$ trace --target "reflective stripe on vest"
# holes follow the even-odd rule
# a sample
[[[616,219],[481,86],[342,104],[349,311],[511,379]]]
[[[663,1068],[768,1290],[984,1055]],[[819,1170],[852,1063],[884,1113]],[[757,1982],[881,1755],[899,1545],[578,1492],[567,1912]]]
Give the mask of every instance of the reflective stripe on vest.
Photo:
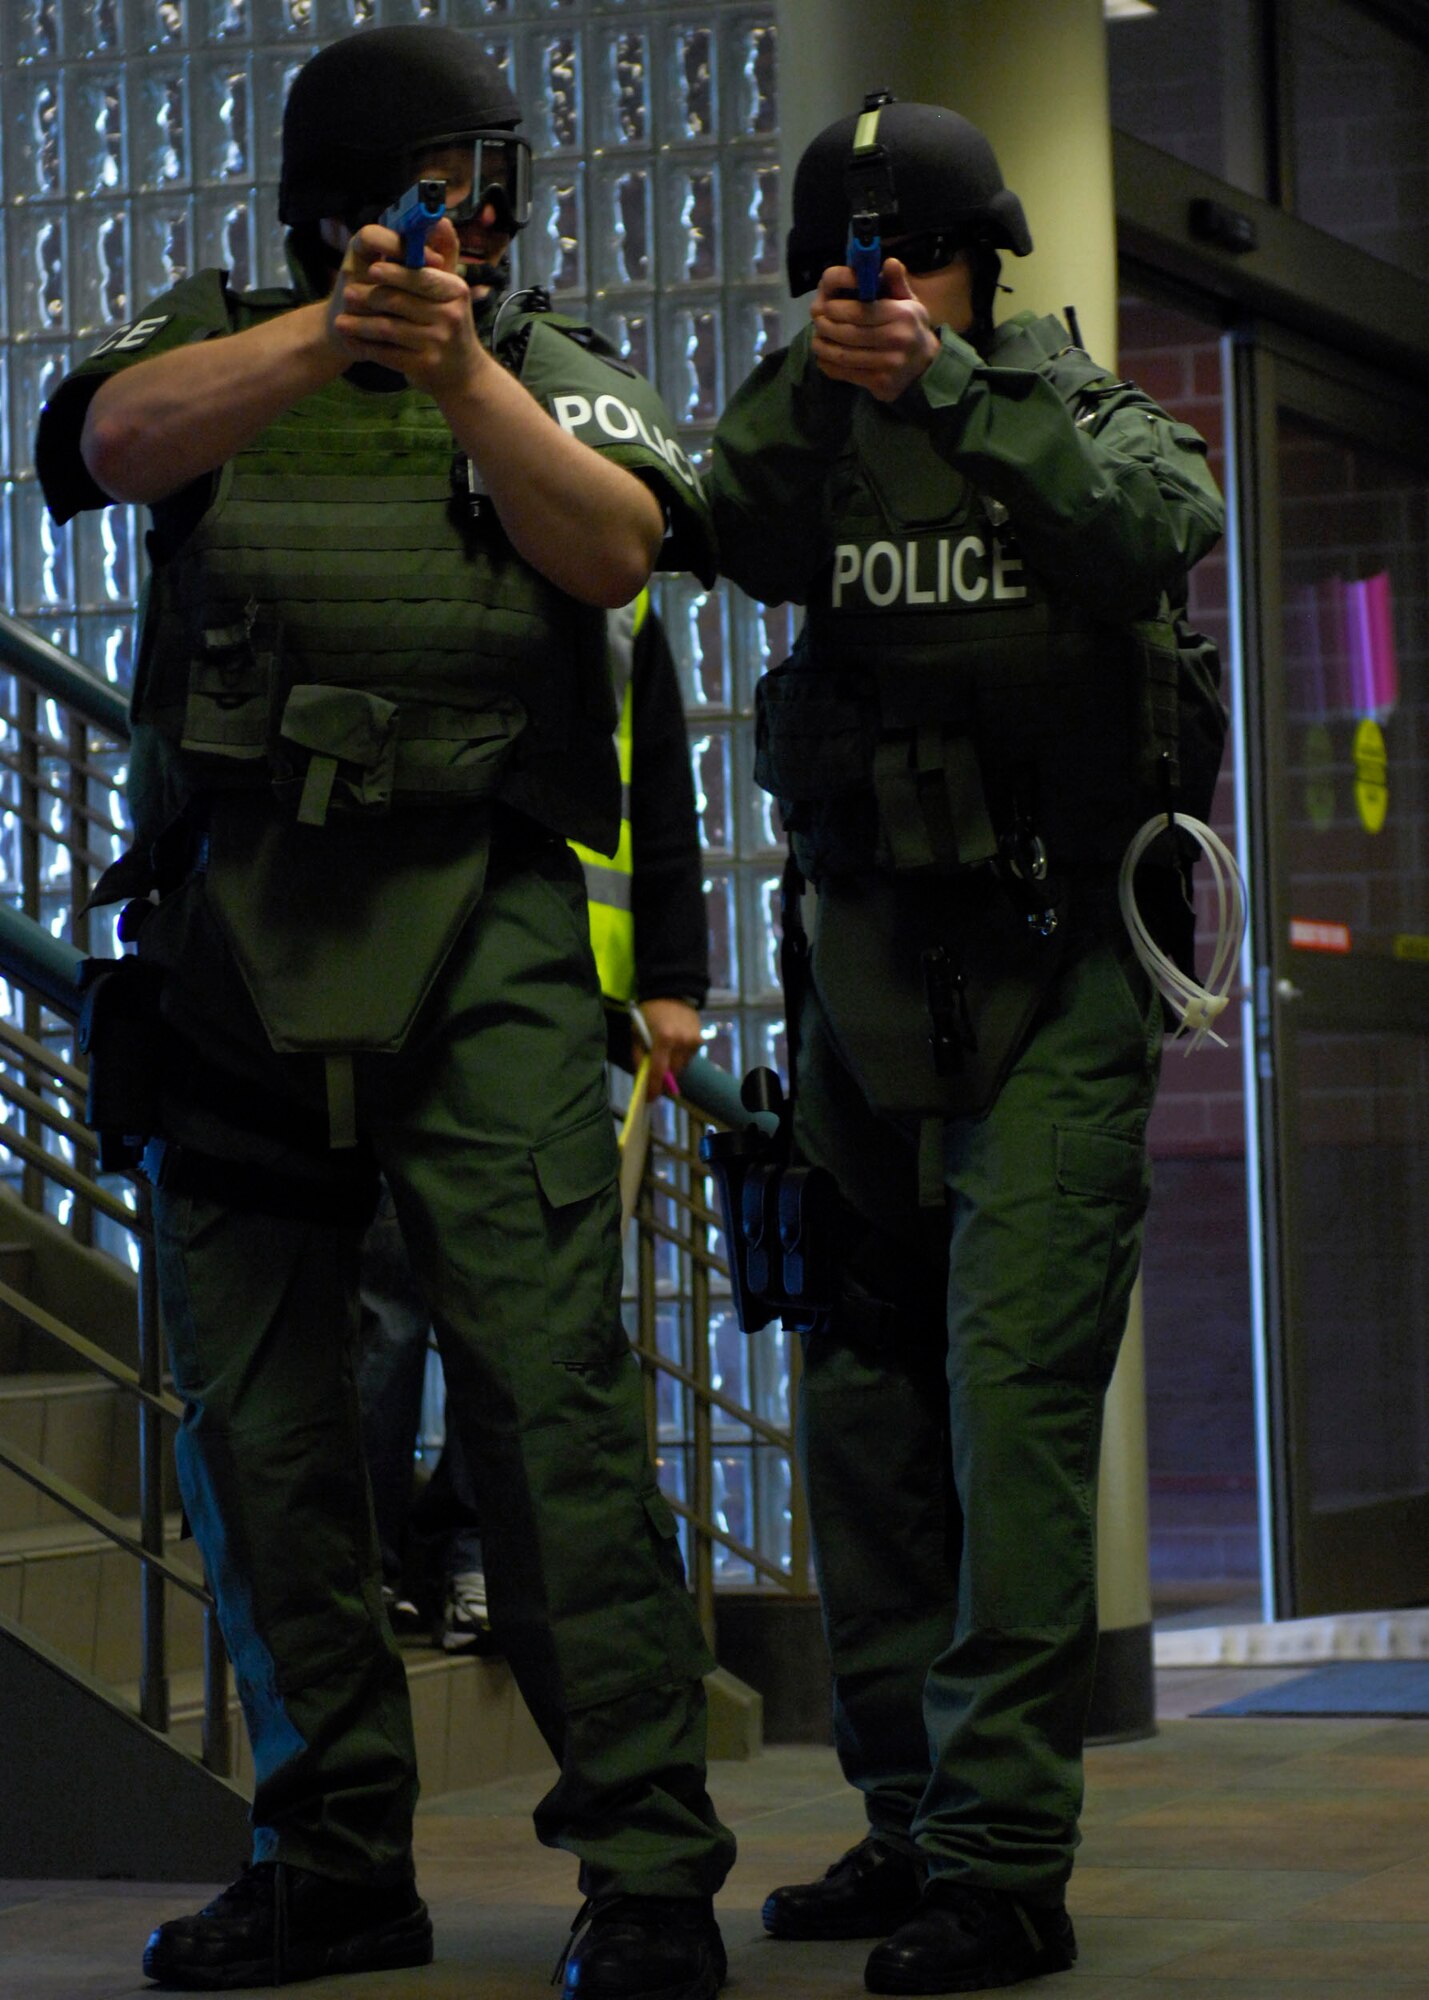
[[[615,740],[621,781],[621,825],[615,853],[604,856],[575,842],[571,844],[585,871],[591,937],[602,993],[609,1000],[626,1006],[636,997],[634,927],[632,904],[633,847],[630,803],[633,763],[633,666],[635,641],[650,611],[649,591],[644,589],[632,603],[607,614],[607,652],[613,689],[620,708]]]

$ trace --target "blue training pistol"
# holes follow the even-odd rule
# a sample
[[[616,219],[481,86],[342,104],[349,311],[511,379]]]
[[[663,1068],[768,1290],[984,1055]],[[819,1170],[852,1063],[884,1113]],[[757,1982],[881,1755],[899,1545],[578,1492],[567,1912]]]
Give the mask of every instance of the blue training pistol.
[[[846,260],[855,277],[857,297],[864,302],[874,301],[879,295],[882,264],[883,259],[878,215],[866,212],[852,216]]]
[[[883,257],[881,237],[885,223],[899,213],[891,158],[877,137],[880,114],[884,105],[894,101],[888,91],[869,92],[856,123],[845,178],[850,208],[850,229],[846,260],[855,277],[857,298],[870,303],[879,296]]]
[[[382,225],[395,231],[402,239],[402,261],[407,268],[418,269],[424,265],[426,241],[431,231],[446,212],[446,180],[442,178],[420,178],[379,217]]]

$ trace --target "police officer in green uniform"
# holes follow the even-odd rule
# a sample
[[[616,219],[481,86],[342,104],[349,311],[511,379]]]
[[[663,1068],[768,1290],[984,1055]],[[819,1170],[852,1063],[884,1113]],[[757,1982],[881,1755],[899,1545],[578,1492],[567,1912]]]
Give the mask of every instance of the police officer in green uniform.
[[[635,596],[657,560],[710,573],[710,535],[700,490],[655,393],[592,332],[501,291],[504,252],[529,210],[529,159],[514,98],[476,43],[454,30],[415,25],[372,30],[325,48],[295,78],[285,115],[282,194],[294,289],[238,294],[219,270],[187,278],[100,344],[45,411],[37,462],[57,518],[118,498],[151,506],[150,561],[133,703],[133,847],[101,891],[118,900],[139,955],[96,987],[89,1031],[100,1122],[107,1088],[131,1092],[107,1122],[147,1133],[164,1322],[185,1414],[178,1445],[182,1494],[218,1603],[255,1756],[254,1864],[205,1910],[154,1932],[144,1970],[166,1988],[230,1988],[426,1962],[433,1947],[410,1856],[416,1772],[404,1672],[384,1615],[352,1373],[358,1247],[381,1169],[422,1272],[479,1493],[494,1606],[520,1687],[561,1768],[535,1816],[539,1837],[578,1856],[587,1917],[567,1956],[566,1987],[585,1996],[712,1996],[725,1968],[711,1903],[733,1854],[705,1790],[704,1649],[645,1448],[639,1379],[621,1326],[615,1144],[604,1084],[602,1015],[572,837],[608,850],[620,816],[604,611]],[[445,180],[425,248],[376,220],[423,176]],[[116,1025],[152,1053],[142,1078],[113,1053]]]
[[[1028,224],[983,135],[949,110],[873,99],[811,143],[794,180],[790,289],[814,293],[809,326],[758,367],[727,408],[716,437],[711,498],[724,569],[757,598],[808,607],[796,653],[760,687],[757,776],[781,800],[805,894],[807,967],[788,998],[796,1045],[795,1149],[834,1178],[840,1266],[827,1324],[806,1336],[799,1432],[834,1679],[835,1736],[844,1774],[865,1796],[869,1834],[819,1881],[774,1890],[763,1919],[776,1938],[880,1937],[865,1971],[871,1991],[925,1993],[997,1987],[1070,1965],[1076,1948],[1065,1904],[1082,1796],[1082,1740],[1095,1660],[1095,1481],[1102,1410],[1137,1265],[1149,1180],[1143,1139],[1158,1072],[1162,1018],[1116,908],[1117,867],[1130,835],[1160,805],[1202,808],[1224,725],[1204,647],[1180,620],[1189,568],[1219,537],[1223,512],[1198,436],[1090,361],[1059,322],[1020,315],[993,325],[1000,251],[1028,252]],[[876,297],[855,294],[850,211],[883,259]]]

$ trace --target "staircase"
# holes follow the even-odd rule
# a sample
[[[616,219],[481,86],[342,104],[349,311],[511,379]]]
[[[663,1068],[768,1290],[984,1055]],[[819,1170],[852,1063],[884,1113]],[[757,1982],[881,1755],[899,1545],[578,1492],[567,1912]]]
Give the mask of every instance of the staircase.
[[[178,1413],[163,1388],[151,1279],[141,1296],[130,1266],[147,1230],[133,1186],[99,1170],[84,1118],[86,1076],[73,1048],[82,953],[111,954],[114,942],[83,913],[90,886],[123,846],[124,812],[116,789],[128,758],[124,697],[21,622],[0,611],[0,803],[18,828],[18,872],[0,896],[0,1411],[0,1877],[225,1879],[244,1856],[252,1769],[226,1684],[227,1666],[179,1517],[165,1422]],[[776,1591],[807,1586],[808,1540],[795,1484],[788,1561],[737,1540],[712,1509],[713,1409],[791,1460],[790,1431],[734,1401],[710,1382],[710,1280],[722,1268],[711,1249],[709,1195],[695,1165],[704,1120],[743,1124],[751,1117],[732,1078],[702,1059],[685,1071],[679,1131],[665,1142],[660,1198],[681,1221],[677,1251],[689,1297],[688,1355],[676,1363],[660,1349],[655,1321],[655,1177],[641,1197],[637,1351],[646,1379],[653,1456],[665,1446],[657,1385],[672,1375],[695,1408],[693,1503],[670,1496],[686,1528],[695,1601],[708,1636],[715,1635],[715,1550],[726,1548]],[[423,1792],[428,1799],[503,1775],[544,1769],[551,1761],[502,1662],[447,1658],[422,1647],[407,1654]],[[708,1675],[711,1755],[746,1758],[761,1745],[761,1698],[724,1669]]]
[[[0,1816],[0,1877],[127,1875],[149,1879],[225,1879],[245,1859],[252,1766],[235,1697],[227,1698],[227,1780],[203,1766],[205,1635],[201,1602],[173,1582],[162,1584],[169,1727],[161,1733],[141,1722],[142,1574],[133,1555],[0,1463],[0,1746],[7,1769],[7,1812]],[[138,1419],[135,1399],[38,1329],[4,1293],[16,1294],[118,1358],[132,1360],[136,1345],[137,1282],[113,1258],[75,1243],[68,1232],[0,1188],[0,1448],[23,1454],[50,1477],[116,1517],[136,1542],[139,1537]],[[462,1658],[415,1646],[406,1654],[424,1798],[547,1766],[551,1760],[503,1661]],[[175,1568],[201,1583],[197,1555],[183,1533],[169,1450],[164,1451],[165,1554]]]

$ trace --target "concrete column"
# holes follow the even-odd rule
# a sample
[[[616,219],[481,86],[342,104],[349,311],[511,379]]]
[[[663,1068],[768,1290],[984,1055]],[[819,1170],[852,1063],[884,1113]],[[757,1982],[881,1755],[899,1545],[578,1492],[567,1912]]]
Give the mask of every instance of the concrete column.
[[[1106,1401],[1098,1502],[1098,1580],[1099,1656],[1087,1733],[1097,1739],[1127,1740],[1155,1734],[1155,1700],[1150,1582],[1143,1304],[1142,1281],[1138,1274],[1130,1305],[1124,1341]]]
[[[901,98],[946,104],[986,130],[1008,183],[1022,200],[1035,246],[1031,257],[1004,257],[1002,281],[1014,287],[1000,314],[1023,309],[1060,315],[1068,304],[1075,306],[1085,346],[1108,369],[1116,365],[1117,271],[1103,0],[887,0],[874,16],[862,0],[777,0],[780,61],[781,172],[786,227],[795,164],[811,137],[834,119],[859,109],[867,91],[885,86]],[[1096,1735],[1137,1736],[1154,1731],[1146,1482],[1143,1354],[1139,1281],[1120,1363],[1108,1397],[1099,1514],[1099,1608],[1103,1640],[1090,1728]],[[807,300],[790,306],[790,329],[804,322]]]
[[[888,0],[874,21],[868,7],[850,0],[778,0],[782,184],[791,190],[794,165],[811,136],[834,118],[859,109],[865,92],[884,86],[903,98],[946,104],[979,124],[992,140],[1006,181],[1023,200],[1035,246],[1029,259],[1005,258],[1003,277],[1015,290],[1002,309],[1058,313],[1070,302],[1076,306],[1087,348],[1110,367],[1115,361],[1116,319],[1115,221],[1102,0]]]

